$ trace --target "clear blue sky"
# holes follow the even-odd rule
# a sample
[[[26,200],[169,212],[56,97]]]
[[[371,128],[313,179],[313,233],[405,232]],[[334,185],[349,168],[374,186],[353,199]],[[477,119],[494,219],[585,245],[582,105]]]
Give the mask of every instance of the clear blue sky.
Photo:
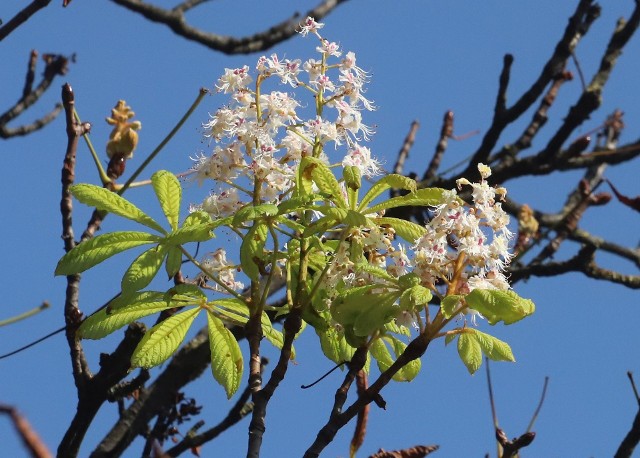
[[[373,74],[368,94],[380,109],[364,118],[378,130],[369,147],[390,168],[412,120],[422,124],[405,171],[423,172],[435,147],[444,111],[452,109],[456,117],[456,134],[489,128],[503,54],[515,54],[509,96],[512,101],[537,75],[561,35],[577,1],[500,2],[427,1],[369,2],[352,0],[325,19],[324,35],[357,54],[358,64]],[[550,377],[548,396],[534,429],[539,435],[522,456],[611,457],[630,426],[637,407],[625,371],[639,371],[638,292],[573,274],[553,279],[533,279],[515,289],[538,304],[534,316],[512,327],[480,325],[511,344],[518,362],[491,365],[500,424],[511,438],[524,432],[538,401],[545,375]],[[59,88],[65,80],[74,87],[79,115],[93,123],[92,141],[102,151],[111,127],[103,121],[119,98],[128,101],[143,124],[136,159],[153,149],[191,103],[201,86],[211,87],[224,68],[254,64],[258,55],[228,57],[174,36],[168,29],[151,23],[107,1],[95,2],[76,0],[65,10],[54,2],[0,44],[0,59],[3,63],[0,111],[13,104],[22,90],[29,50],[77,55],[77,63],[20,122],[31,121],[59,101]],[[0,354],[62,326],[65,279],[52,277],[54,266],[63,253],[59,208],[61,167],[66,141],[62,116],[44,130],[24,138],[0,142],[3,169],[0,230],[4,264],[1,286],[0,318],[13,316],[49,299],[53,308],[34,318],[0,330]],[[482,456],[495,450],[484,370],[470,377],[453,349],[437,340],[423,357],[423,371],[413,383],[391,385],[384,390],[387,411],[372,407],[367,438],[359,456],[367,456],[382,447],[389,450],[420,444],[440,444],[439,457]],[[0,361],[0,401],[18,407],[54,451],[75,411],[75,396],[66,343],[61,335],[11,359]],[[298,359],[270,405],[263,457],[300,456],[325,422],[340,375],[334,375],[310,391],[298,389],[329,369],[330,364],[319,352],[314,332],[308,329],[297,345]],[[603,106],[580,130],[584,133],[599,125],[616,107],[626,111],[622,143],[635,141],[640,120],[640,39],[638,35],[626,48],[605,91]],[[195,20],[210,31],[237,35],[259,30],[312,2],[237,2],[228,0],[207,5]],[[197,130],[201,123],[226,100],[209,96],[154,165],[178,172],[190,167],[189,157],[205,147]],[[559,211],[566,193],[580,179],[577,173],[507,184],[511,197],[547,211]],[[597,65],[618,17],[632,13],[633,0],[604,3],[602,15],[576,51],[587,81]],[[592,210],[583,222],[585,229],[633,247],[638,241],[638,216],[616,203]],[[113,261],[83,276],[80,308],[89,313],[116,293],[126,262]],[[226,401],[222,391],[207,374],[184,391],[204,406],[202,416],[210,427],[222,419],[233,403]],[[244,456],[248,424],[246,420],[203,450],[203,456]],[[580,92],[578,80],[564,86],[535,150],[552,133]],[[106,405],[90,430],[81,453],[84,457],[115,421],[116,405]],[[628,195],[638,195],[638,160],[606,173]],[[291,58],[311,58],[313,42],[296,37],[269,51]],[[442,167],[453,165],[476,150],[481,135],[459,142],[451,142]],[[3,456],[25,455],[7,419],[0,419]],[[353,425],[345,427],[323,456],[347,456]],[[79,147],[77,181],[98,182],[87,151]],[[86,344],[95,368],[100,351],[111,351],[115,338]],[[127,195],[145,209],[154,209],[149,190],[136,190]],[[5,21],[22,7],[23,1],[5,0],[0,13]],[[83,231],[89,212],[77,204],[74,219],[76,235]],[[637,267],[602,257],[602,264],[637,275]],[[530,116],[503,135],[501,145],[515,140]],[[209,192],[192,184],[185,193],[194,203]],[[102,230],[121,229],[121,220],[109,216]],[[133,447],[126,456],[135,456],[142,449]]]

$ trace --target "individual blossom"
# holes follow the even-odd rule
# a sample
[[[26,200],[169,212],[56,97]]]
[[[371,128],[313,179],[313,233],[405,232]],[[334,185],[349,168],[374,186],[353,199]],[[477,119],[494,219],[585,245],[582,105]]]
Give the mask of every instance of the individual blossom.
[[[386,268],[388,273],[398,278],[408,273],[410,268],[412,267],[412,262],[408,256],[403,245],[399,245],[398,248],[389,248],[387,255],[389,263]]]
[[[244,204],[239,198],[237,190],[234,188],[230,188],[219,193],[211,193],[198,208],[210,214],[214,218],[230,216],[236,213]]]
[[[321,39],[321,45],[316,48],[317,51],[328,56],[340,57],[342,53],[339,49],[339,45],[334,42],[330,42],[325,39]]]
[[[372,177],[380,174],[381,172],[380,165],[378,161],[372,157],[369,148],[360,145],[356,143],[344,158],[342,162],[343,167],[350,166],[354,166],[358,168],[363,176]]]
[[[235,272],[237,267],[228,263],[226,256],[226,252],[223,248],[219,248],[215,252],[207,254],[205,258],[202,260],[201,265],[207,274],[200,273],[198,277],[201,280],[205,281],[209,278],[213,277],[228,288],[235,291],[241,290],[245,287],[243,283],[235,280]],[[213,288],[219,292],[225,292],[227,291],[217,284]]]
[[[282,92],[274,91],[260,96],[260,103],[262,110],[266,112],[267,118],[268,128],[274,130],[282,126],[293,124],[300,120],[296,113],[296,109],[300,104],[293,98]]]
[[[307,17],[304,22],[300,24],[300,29],[299,33],[303,36],[305,36],[310,33],[314,34],[321,38],[318,32],[318,30],[324,27],[324,23],[320,23],[315,21],[315,19],[311,17]]]
[[[237,90],[246,88],[252,81],[252,79],[248,72],[249,68],[245,65],[245,67],[233,69],[225,68],[225,72],[223,76],[219,78],[216,88],[218,92],[229,93],[233,92]]]
[[[205,179],[224,181],[230,181],[237,177],[247,166],[241,146],[237,141],[225,148],[216,146],[211,156],[208,157],[201,153],[198,157],[192,158],[196,163],[192,167],[197,181],[200,186]]]

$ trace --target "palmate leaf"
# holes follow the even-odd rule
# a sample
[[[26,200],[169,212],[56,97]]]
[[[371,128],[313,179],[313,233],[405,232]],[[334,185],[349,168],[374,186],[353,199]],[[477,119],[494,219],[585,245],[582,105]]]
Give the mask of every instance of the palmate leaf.
[[[364,210],[363,213],[368,214],[402,206],[436,206],[442,202],[445,190],[440,188],[423,188],[406,195],[392,198]]]
[[[55,275],[70,275],[82,272],[125,250],[146,244],[157,243],[161,237],[144,232],[126,231],[104,234],[79,244],[63,256],[59,261],[56,267]]]
[[[224,325],[222,321],[210,312],[207,312],[208,324],[208,330],[211,354],[211,368],[213,376],[218,383],[223,386],[228,398],[232,397],[239,387],[242,378],[243,370],[243,358],[237,341],[233,335]]]
[[[143,317],[151,315],[160,311],[175,307],[176,306],[161,299],[160,300],[135,302],[125,306],[113,310],[103,309],[90,316],[82,323],[77,332],[78,337],[86,339],[100,339],[133,322]]]
[[[509,345],[505,342],[490,335],[474,329],[474,334],[484,353],[488,358],[494,361],[502,361],[515,362],[515,358]]]
[[[87,184],[78,184],[69,188],[72,194],[77,200],[86,205],[94,207],[99,210],[109,212],[137,222],[158,231],[163,234],[167,233],[156,221],[130,202],[117,194],[104,188],[95,185]]]
[[[130,296],[126,296],[119,295],[108,303],[106,308],[107,314],[109,314],[116,310],[138,303],[144,303],[167,302],[166,297],[166,293],[161,291],[141,291]],[[175,305],[171,306],[175,308]]]
[[[207,222],[209,223],[194,225],[184,226],[168,234],[162,241],[163,244],[175,246],[193,242],[204,242],[213,238],[212,229],[212,222]]]
[[[480,367],[482,363],[482,348],[473,332],[465,332],[460,334],[457,347],[460,358],[467,368],[470,374],[474,374]]]
[[[214,308],[216,315],[224,320],[234,324],[243,325],[247,323],[250,314],[248,306],[242,300],[234,298],[226,298],[222,299],[217,299],[209,303],[209,306]]]
[[[137,258],[133,262],[126,271],[121,281],[121,287],[122,295],[126,297],[146,287],[152,280],[158,272],[166,255],[167,250],[163,245],[159,245],[144,252]]]
[[[175,353],[178,348],[183,341],[192,323],[201,310],[199,307],[194,307],[170,317],[156,325],[147,332],[134,351],[131,360],[132,367],[150,368],[158,365],[162,363]]]
[[[522,298],[513,291],[489,290],[475,289],[465,296],[465,301],[469,307],[481,313],[488,321],[492,325],[502,320],[506,324],[512,324],[532,314],[535,310],[535,305],[531,300]]]
[[[385,336],[373,341],[370,350],[372,356],[376,359],[379,370],[382,372],[386,371],[404,351],[407,345],[393,336]],[[408,382],[414,379],[421,369],[421,362],[419,358],[411,361],[404,366],[393,375],[392,380]],[[395,358],[391,356],[388,348],[387,343],[391,345]]]
[[[389,174],[377,181],[369,190],[365,195],[358,206],[358,210],[363,210],[371,202],[381,194],[390,188],[407,190],[413,193],[417,188],[417,184],[415,180],[398,174]]]
[[[164,170],[160,170],[152,175],[151,180],[154,190],[163,211],[171,227],[174,231],[178,228],[180,205],[181,201],[182,189],[178,180],[172,173]]]
[[[320,340],[322,351],[327,358],[337,364],[340,364],[351,360],[356,349],[352,347],[347,343],[343,333],[338,331],[334,327],[330,326],[322,331],[316,327],[315,330]]]

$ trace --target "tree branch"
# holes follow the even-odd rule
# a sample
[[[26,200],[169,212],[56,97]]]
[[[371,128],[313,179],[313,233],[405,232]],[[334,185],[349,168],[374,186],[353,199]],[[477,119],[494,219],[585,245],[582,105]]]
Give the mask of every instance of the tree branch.
[[[461,175],[469,177],[478,172],[474,169],[479,162],[486,162],[492,149],[496,144],[505,127],[520,117],[540,96],[547,85],[558,75],[562,73],[567,61],[580,40],[587,32],[591,25],[600,14],[600,7],[591,0],[581,0],[578,5],[552,55],[545,65],[539,77],[525,93],[509,108],[505,108],[506,104],[505,95],[509,69],[511,65],[511,59],[506,56],[504,68],[501,75],[500,84],[493,121],[485,136],[479,148],[471,158],[469,168]]]
[[[288,39],[296,33],[296,29],[301,18],[299,13],[294,14],[291,18],[273,26],[266,30],[253,35],[240,38],[231,37],[207,32],[191,26],[187,23],[183,13],[193,7],[200,5],[204,1],[188,1],[171,10],[164,9],[140,0],[112,0],[114,3],[140,14],[150,21],[164,24],[179,36],[203,45],[213,50],[228,54],[245,54],[262,51]],[[307,12],[304,16],[311,16],[318,20],[324,17],[346,0],[324,0],[313,9]]]
[[[0,138],[9,138],[15,136],[26,135],[45,126],[54,119],[62,111],[62,105],[57,104],[51,112],[30,124],[14,128],[9,128],[6,126],[9,122],[17,117],[38,101],[50,86],[55,77],[59,75],[65,75],[68,70],[68,64],[69,60],[66,56],[46,54],[43,58],[46,64],[42,80],[36,88],[32,91],[33,77],[33,70],[34,60],[37,55],[37,51],[33,50],[30,55],[29,64],[22,96],[15,105],[5,112],[0,115]]]
[[[26,21],[33,15],[41,9],[47,6],[51,0],[34,0],[22,10],[15,15],[12,19],[0,27],[0,42]]]

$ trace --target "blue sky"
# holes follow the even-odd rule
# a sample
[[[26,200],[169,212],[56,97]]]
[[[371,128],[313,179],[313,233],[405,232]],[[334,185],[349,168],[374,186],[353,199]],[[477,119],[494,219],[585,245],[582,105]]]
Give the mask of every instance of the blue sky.
[[[562,33],[576,1],[503,2],[494,0],[482,2],[366,2],[348,1],[325,19],[324,35],[357,54],[358,64],[373,75],[367,94],[379,108],[364,119],[378,131],[368,146],[390,169],[411,122],[417,118],[422,125],[404,170],[422,173],[435,147],[445,110],[454,110],[456,134],[489,128],[503,54],[515,54],[508,95],[512,101],[535,79]],[[515,287],[520,294],[537,302],[536,314],[512,327],[480,325],[511,345],[518,363],[491,365],[500,424],[511,438],[524,432],[539,399],[545,375],[551,377],[547,398],[535,427],[538,437],[522,456],[611,457],[630,426],[637,407],[625,373],[639,369],[638,292],[573,274],[551,279],[532,279]],[[13,104],[21,92],[29,50],[77,55],[77,61],[20,123],[43,114],[59,100],[59,86],[67,80],[75,90],[78,113],[93,124],[92,141],[102,151],[111,128],[103,121],[119,98],[128,101],[143,124],[137,153],[129,169],[161,140],[195,98],[200,87],[211,87],[226,67],[253,66],[259,55],[226,57],[183,39],[109,2],[75,1],[65,10],[56,1],[0,44],[0,58],[4,63],[0,110]],[[4,262],[0,319],[18,314],[48,299],[53,308],[29,320],[0,329],[0,354],[61,327],[65,280],[52,277],[55,264],[63,253],[59,209],[61,167],[66,141],[62,117],[39,133],[0,143],[3,171],[1,208],[4,223],[0,227]],[[441,444],[440,457],[479,456],[495,451],[484,370],[470,377],[453,349],[436,340],[423,358],[423,372],[410,384],[393,384],[384,389],[387,411],[372,407],[367,438],[359,456],[367,456],[381,447],[390,450],[420,444]],[[17,406],[54,451],[75,410],[75,394],[65,339],[61,335],[12,358],[1,362],[0,402]],[[270,405],[262,456],[300,456],[326,421],[333,393],[342,376],[335,374],[310,391],[298,389],[331,367],[319,351],[311,328],[297,342],[298,358]],[[626,113],[622,143],[635,141],[640,118],[640,37],[635,37],[625,50],[604,93],[603,107],[579,129],[584,133],[596,127],[617,107]],[[217,33],[241,35],[262,29],[296,10],[304,11],[312,2],[278,1],[239,5],[228,0],[207,5],[193,22]],[[206,97],[195,114],[155,162],[155,167],[180,172],[190,167],[189,157],[206,148],[198,131],[201,122],[227,100],[220,96]],[[581,175],[570,173],[507,183],[511,197],[546,211],[556,211]],[[589,212],[583,221],[584,229],[633,247],[638,241],[638,216],[615,202]],[[619,17],[631,14],[633,1],[609,2],[576,53],[588,81],[595,68]],[[81,308],[88,313],[116,294],[120,277],[130,260],[111,261],[82,277]],[[209,427],[222,419],[232,404],[207,373],[184,391],[204,406],[202,414]],[[242,456],[245,452],[248,420],[205,448],[202,456]],[[577,79],[564,86],[533,152],[551,135],[581,91]],[[638,160],[607,171],[606,176],[628,195],[637,195]],[[85,456],[115,421],[116,405],[106,405],[89,432],[80,456]],[[451,143],[443,161],[443,170],[476,151],[481,135]],[[291,58],[311,58],[316,43],[296,37],[269,51]],[[7,420],[0,419],[4,454],[22,457],[23,451]],[[86,148],[79,147],[77,181],[94,182],[98,180]],[[339,434],[322,456],[348,456],[351,424]],[[156,211],[148,189],[132,191],[126,196],[150,212]],[[111,350],[115,338],[86,344],[95,368],[99,352]],[[500,145],[515,140],[532,115],[528,113],[502,136]],[[90,210],[76,204],[74,218],[76,235],[83,231]],[[637,275],[634,265],[602,256],[603,265]],[[198,202],[210,189],[190,184],[185,199]],[[22,2],[6,0],[0,13],[5,20],[21,7]],[[121,230],[123,221],[109,216],[102,231]],[[141,449],[135,447],[125,456],[135,456]]]

